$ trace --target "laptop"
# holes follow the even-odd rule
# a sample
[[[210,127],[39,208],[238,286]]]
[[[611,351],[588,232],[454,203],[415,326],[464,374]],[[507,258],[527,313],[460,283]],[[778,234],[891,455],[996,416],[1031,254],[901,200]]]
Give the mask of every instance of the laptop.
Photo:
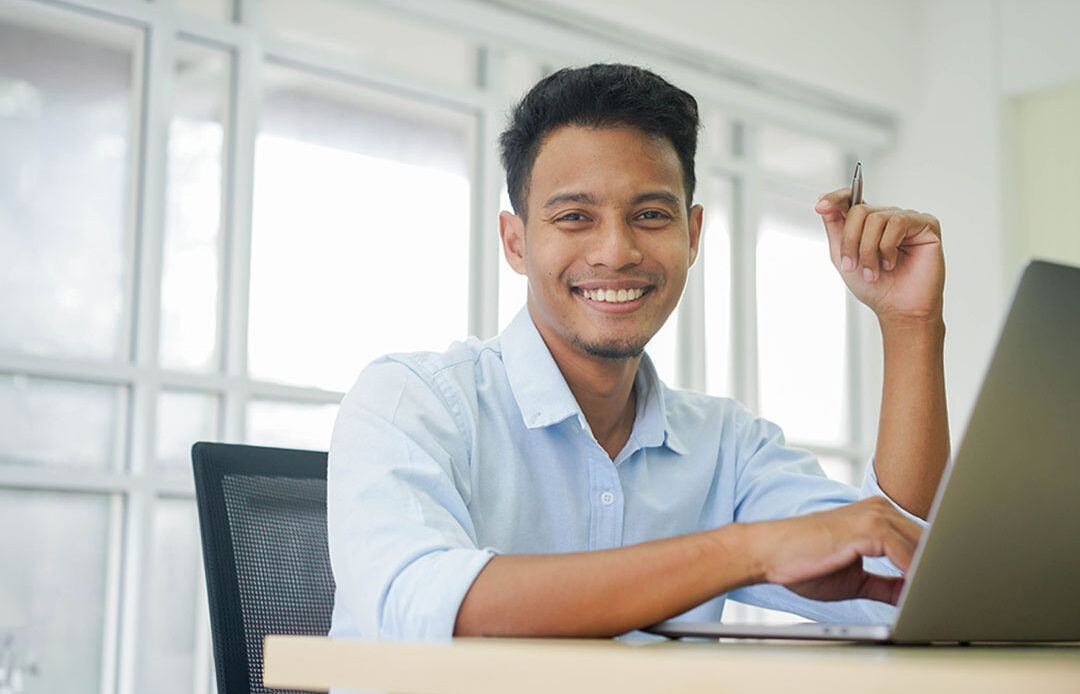
[[[854,625],[819,623],[767,625],[666,621],[647,630],[668,636],[858,640],[890,643],[1080,641],[1080,268],[1033,260],[1025,267],[1016,286],[1010,308],[960,446],[939,487],[899,601],[893,624]]]

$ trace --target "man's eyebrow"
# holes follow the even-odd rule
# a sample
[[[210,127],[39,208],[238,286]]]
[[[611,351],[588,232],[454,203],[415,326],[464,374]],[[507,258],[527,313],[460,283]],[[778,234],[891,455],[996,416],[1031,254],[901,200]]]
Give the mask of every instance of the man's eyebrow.
[[[633,199],[631,204],[636,205],[648,202],[665,202],[676,208],[681,205],[681,201],[679,197],[672,193],[667,191],[655,191],[639,194]]]
[[[570,202],[588,205],[597,205],[596,199],[588,193],[582,192],[569,192],[554,194],[542,205],[542,209],[546,209]],[[635,196],[631,201],[631,205],[637,205],[647,202],[662,202],[678,208],[681,204],[681,199],[676,195],[667,191],[650,191]]]
[[[546,209],[570,202],[578,203],[588,205],[596,205],[596,200],[590,194],[582,192],[568,192],[566,193],[559,193],[552,196],[542,205],[542,209]]]

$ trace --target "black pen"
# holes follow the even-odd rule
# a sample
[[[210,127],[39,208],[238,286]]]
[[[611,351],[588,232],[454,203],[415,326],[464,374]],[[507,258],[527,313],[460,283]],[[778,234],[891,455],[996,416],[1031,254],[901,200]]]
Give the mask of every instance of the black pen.
[[[851,185],[851,193],[850,208],[858,204],[862,204],[863,200],[862,198],[863,182],[861,166],[861,162],[858,162],[855,168]]]

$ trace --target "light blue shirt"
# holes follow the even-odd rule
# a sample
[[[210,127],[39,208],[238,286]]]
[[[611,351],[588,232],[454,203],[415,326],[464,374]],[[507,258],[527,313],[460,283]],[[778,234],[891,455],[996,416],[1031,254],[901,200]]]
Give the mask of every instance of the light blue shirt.
[[[451,637],[459,606],[478,573],[495,554],[556,553],[613,548],[710,529],[732,523],[784,518],[832,508],[871,495],[882,495],[870,464],[862,490],[826,478],[815,458],[807,451],[786,447],[781,429],[729,399],[667,388],[660,380],[647,356],[636,374],[636,418],[628,441],[613,462],[595,439],[578,404],[525,309],[500,336],[484,342],[472,338],[441,353],[395,354],[377,360],[365,369],[342,402],[330,447],[328,477],[329,550],[337,587],[331,636],[391,639],[445,639]],[[729,594],[740,601],[829,621],[890,622],[894,608],[866,600],[825,603],[804,599],[777,585],[756,585]],[[726,596],[719,596],[684,614],[684,619],[719,620]],[[878,573],[897,573],[887,560],[865,560]]]

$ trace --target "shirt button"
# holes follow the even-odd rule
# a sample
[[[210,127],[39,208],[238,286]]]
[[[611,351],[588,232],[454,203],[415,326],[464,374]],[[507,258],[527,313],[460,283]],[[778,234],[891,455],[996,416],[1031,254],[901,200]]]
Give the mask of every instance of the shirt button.
[[[615,496],[612,492],[608,491],[604,491],[600,496],[600,500],[603,505],[609,506],[613,504],[615,500]]]

